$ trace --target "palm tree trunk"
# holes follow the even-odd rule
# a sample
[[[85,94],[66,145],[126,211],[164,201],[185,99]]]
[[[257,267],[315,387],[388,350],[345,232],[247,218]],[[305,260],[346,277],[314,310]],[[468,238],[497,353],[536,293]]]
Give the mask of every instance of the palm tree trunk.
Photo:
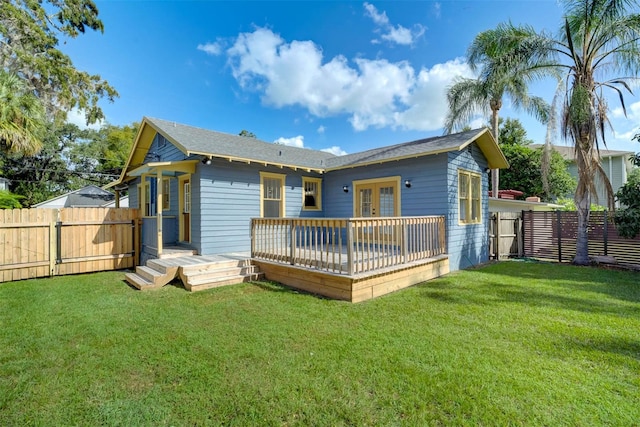
[[[581,136],[580,140],[576,141],[576,163],[578,171],[578,181],[574,199],[576,205],[578,220],[578,224],[576,240],[576,254],[573,263],[579,265],[588,265],[590,261],[589,256],[588,234],[591,200],[591,191],[593,181],[595,177],[593,145],[591,139],[592,137],[588,131],[584,131],[575,133]]]
[[[580,198],[576,195],[575,199],[578,219],[578,224],[576,242],[576,254],[573,263],[579,265],[588,265],[590,262],[588,244],[588,229],[590,214],[590,195],[587,190]]]
[[[499,107],[495,108],[492,104],[492,132],[494,138],[497,144],[499,140],[499,117],[498,115],[499,111]],[[491,169],[491,188],[493,197],[498,198],[499,186],[499,169]]]

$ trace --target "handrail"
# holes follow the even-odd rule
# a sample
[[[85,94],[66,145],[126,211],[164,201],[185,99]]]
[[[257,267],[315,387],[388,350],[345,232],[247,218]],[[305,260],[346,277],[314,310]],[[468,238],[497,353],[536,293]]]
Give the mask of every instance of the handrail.
[[[411,217],[346,218],[255,218],[251,220],[251,253],[253,258],[261,259],[316,269],[332,273],[352,275],[410,263],[446,253],[444,216],[415,216]]]

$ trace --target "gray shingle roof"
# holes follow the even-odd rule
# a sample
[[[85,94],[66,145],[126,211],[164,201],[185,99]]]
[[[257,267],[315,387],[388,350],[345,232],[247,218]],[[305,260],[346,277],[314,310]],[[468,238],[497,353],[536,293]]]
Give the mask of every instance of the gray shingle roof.
[[[402,158],[415,157],[431,154],[456,150],[485,131],[485,128],[453,134],[422,139],[394,145],[377,148],[365,151],[332,158],[327,161],[327,165],[329,169],[346,167],[379,162]]]
[[[225,157],[278,164],[303,168],[332,169],[361,165],[455,150],[479,136],[485,129],[479,129],[443,136],[432,137],[341,156],[315,150],[288,146],[265,142],[255,138],[245,137],[218,132],[153,118],[146,118],[147,122],[183,148],[187,153]]]
[[[238,136],[185,125],[173,122],[152,118],[145,118],[149,123],[174,142],[183,147],[188,154],[198,154],[265,162],[270,163],[304,168],[325,169],[327,160],[336,156],[326,152],[265,142],[255,138]]]

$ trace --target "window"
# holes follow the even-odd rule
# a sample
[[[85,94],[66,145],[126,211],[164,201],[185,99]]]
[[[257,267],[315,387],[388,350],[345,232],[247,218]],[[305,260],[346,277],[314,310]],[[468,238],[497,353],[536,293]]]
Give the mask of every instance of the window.
[[[190,213],[191,205],[190,185],[190,181],[186,181],[183,185],[184,185],[183,190],[184,197],[183,202],[183,213]]]
[[[285,201],[284,192],[284,188],[285,174],[279,174],[260,172],[261,184],[261,217],[284,217],[284,211]]]
[[[459,189],[458,193],[459,201],[459,222],[462,224],[476,224],[481,222],[481,175],[467,171],[460,170],[458,178]]]
[[[322,180],[319,178],[302,177],[303,199],[303,210],[322,210],[322,196],[321,192]]]
[[[163,195],[162,206],[163,211],[166,210],[170,210],[170,179],[168,178],[163,178],[163,186],[162,191]]]
[[[144,176],[142,181],[138,188],[141,200],[140,201],[140,206],[142,210],[143,216],[147,217],[151,217],[156,215],[156,190],[155,192],[156,179],[147,180]]]

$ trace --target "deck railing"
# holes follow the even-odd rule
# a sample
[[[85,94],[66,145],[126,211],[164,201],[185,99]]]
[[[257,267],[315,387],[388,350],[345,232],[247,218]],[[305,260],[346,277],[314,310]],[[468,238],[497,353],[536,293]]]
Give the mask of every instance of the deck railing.
[[[397,266],[443,254],[446,252],[445,241],[445,221],[443,216],[424,216],[420,217],[342,218],[303,219],[299,218],[261,218],[251,219],[251,249],[252,257],[336,273],[352,275]]]

